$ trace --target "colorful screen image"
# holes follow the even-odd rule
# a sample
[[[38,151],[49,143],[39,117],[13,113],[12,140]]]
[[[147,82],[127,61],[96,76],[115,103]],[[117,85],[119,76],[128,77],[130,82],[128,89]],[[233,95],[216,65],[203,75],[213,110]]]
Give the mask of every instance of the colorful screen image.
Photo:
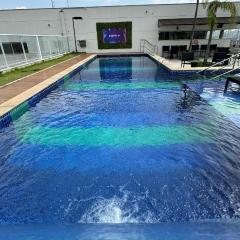
[[[103,29],[103,43],[115,44],[118,43],[126,43],[127,41],[126,32],[126,28],[109,28],[107,29]]]

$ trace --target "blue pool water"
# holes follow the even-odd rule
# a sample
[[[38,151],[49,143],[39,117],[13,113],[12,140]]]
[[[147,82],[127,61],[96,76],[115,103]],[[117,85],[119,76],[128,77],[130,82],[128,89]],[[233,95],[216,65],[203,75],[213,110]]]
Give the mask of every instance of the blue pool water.
[[[87,235],[97,231],[100,236],[108,231],[112,238],[85,238],[80,234],[78,239],[121,239],[122,234],[131,232],[129,239],[150,239],[178,239],[176,233],[183,234],[179,229],[185,229],[189,239],[194,239],[195,234],[206,234],[203,239],[211,239],[212,234],[210,226],[223,226],[223,232],[218,236],[228,236],[228,240],[240,238],[237,228],[240,211],[240,159],[239,96],[232,92],[227,95],[222,94],[223,81],[211,82],[204,80],[177,80],[169,76],[168,72],[148,57],[130,57],[105,57],[97,58],[43,99],[7,127],[0,129],[0,223],[0,238],[2,233],[3,239],[26,239],[26,235],[35,232],[31,239],[45,239],[36,233],[36,227],[41,230],[44,225],[49,236],[60,227],[70,223],[72,234],[83,231]],[[21,238],[12,233],[24,227]],[[185,82],[189,87],[185,95],[182,89]],[[100,229],[96,223],[109,224]],[[121,225],[112,226],[113,222]]]

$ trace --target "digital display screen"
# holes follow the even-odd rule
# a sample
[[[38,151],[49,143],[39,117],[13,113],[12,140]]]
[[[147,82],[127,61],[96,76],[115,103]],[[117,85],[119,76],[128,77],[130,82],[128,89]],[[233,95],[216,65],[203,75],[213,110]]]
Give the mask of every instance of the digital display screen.
[[[113,44],[120,43],[126,43],[127,41],[126,32],[126,28],[109,28],[107,29],[103,29],[103,43]]]

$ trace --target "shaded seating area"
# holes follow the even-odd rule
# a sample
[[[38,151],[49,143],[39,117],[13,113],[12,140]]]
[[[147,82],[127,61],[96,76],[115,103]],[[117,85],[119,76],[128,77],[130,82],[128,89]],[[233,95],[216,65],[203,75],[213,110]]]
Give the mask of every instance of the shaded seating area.
[[[201,44],[203,45],[195,44],[191,46],[193,47],[191,52],[188,51],[188,45],[174,45],[170,46],[168,45],[162,46],[162,54],[164,58],[168,58],[174,64],[180,63],[182,68],[184,68],[186,64],[187,64],[191,65],[191,67],[208,67],[215,64],[217,66],[221,66],[219,65],[225,66],[230,64],[232,60],[231,58],[232,54],[230,52],[230,47],[219,47],[215,44],[210,45],[209,55],[206,64],[204,61],[207,49],[207,44]],[[233,64],[235,64],[235,62],[240,61],[240,56],[238,61],[238,59],[237,58]]]
[[[227,78],[224,90],[224,92],[227,92],[228,87],[229,83],[234,83],[240,85],[240,76],[231,76]]]
[[[188,50],[188,45],[166,45],[162,46],[162,57],[172,59],[181,59],[182,55],[182,52],[184,52]],[[207,44],[198,45],[200,44],[195,44],[193,45],[192,46],[192,52],[194,53],[194,57],[204,57],[206,53],[207,49]],[[225,47],[217,47],[217,44],[214,44],[210,45],[210,52],[209,56],[213,56],[215,52],[224,52],[229,53],[229,48]]]
[[[162,57],[172,59],[180,59],[182,54],[182,52],[187,51],[187,45],[174,45],[172,46],[162,46]]]

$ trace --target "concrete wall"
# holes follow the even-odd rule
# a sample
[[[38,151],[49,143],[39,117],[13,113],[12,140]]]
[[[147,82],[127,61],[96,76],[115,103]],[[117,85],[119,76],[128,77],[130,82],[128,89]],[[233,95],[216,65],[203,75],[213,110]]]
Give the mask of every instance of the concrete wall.
[[[174,27],[158,27],[158,19],[164,19],[193,18],[195,8],[195,4],[176,4],[172,5],[153,5],[131,6],[101,7],[79,8],[55,9],[42,9],[10,10],[0,11],[0,33],[36,34],[52,34],[73,35],[72,17],[82,17],[82,20],[75,20],[76,34],[78,40],[87,40],[87,48],[83,49],[78,48],[79,51],[96,52],[139,52],[140,48],[140,39],[146,39],[153,44],[158,45],[161,51],[162,45],[173,45],[188,44],[189,40],[158,41],[158,34],[159,30],[175,30]],[[132,49],[104,50],[99,50],[97,44],[96,22],[120,22],[122,21],[132,21],[133,25],[133,44]],[[229,40],[214,40],[217,44],[224,46],[229,45]],[[206,17],[206,10],[199,6],[199,17]],[[179,26],[179,29],[186,30],[191,30],[191,26]],[[218,16],[225,17],[229,15],[219,11]],[[206,43],[206,40],[200,40],[199,43],[202,44]],[[240,11],[240,4],[237,3],[238,8]],[[200,27],[207,29],[207,26]]]

